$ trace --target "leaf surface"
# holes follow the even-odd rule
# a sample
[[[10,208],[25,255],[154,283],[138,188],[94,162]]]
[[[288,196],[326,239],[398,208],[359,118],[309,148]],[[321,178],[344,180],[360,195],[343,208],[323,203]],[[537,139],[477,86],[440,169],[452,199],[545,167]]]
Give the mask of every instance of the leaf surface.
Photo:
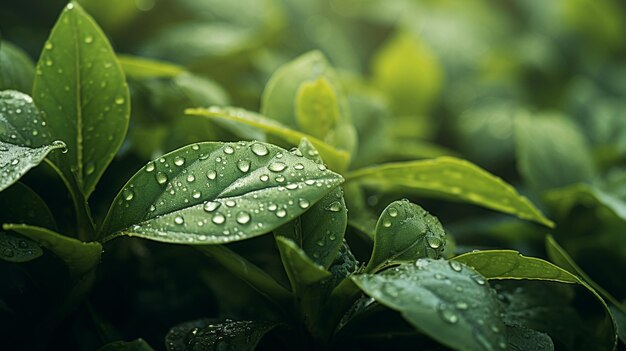
[[[91,17],[76,2],[70,2],[65,8],[51,32],[38,61],[33,89],[33,96],[38,106],[46,116],[53,138],[63,140],[67,145],[68,154],[51,156],[52,162],[60,169],[72,189],[79,192],[87,199],[93,191],[98,181],[122,144],[128,127],[130,108],[129,94],[124,75],[115,54],[106,37]]]
[[[355,275],[352,279],[365,293],[380,303],[401,313],[404,318],[416,328],[439,342],[456,350],[494,350],[506,348],[505,327],[499,313],[500,306],[495,293],[486,282],[485,278],[460,262],[427,259],[420,259],[414,264],[406,264],[375,274]]]
[[[258,142],[220,143],[209,142],[194,144],[174,151],[146,165],[133,176],[114,200],[103,226],[103,234],[138,236],[157,241],[190,244],[220,244],[247,239],[267,233],[299,216],[344,180],[341,176],[310,160],[272,145]]]
[[[140,338],[135,340],[129,341],[116,341],[105,345],[97,351],[153,351],[153,348],[143,339]]]
[[[382,191],[397,188],[417,191],[429,196],[447,198],[470,203],[513,215],[523,219],[535,221],[551,228],[554,224],[548,219],[526,198],[520,195],[513,187],[502,180],[470,162],[450,157],[441,157],[431,160],[409,162],[391,163],[358,170],[348,174],[346,178],[348,182],[357,182],[365,185],[378,187]]]
[[[412,262],[420,258],[440,258],[445,247],[446,241],[445,232],[439,220],[421,207],[406,200],[400,200],[390,204],[381,214],[376,225],[374,241],[374,248],[370,260],[365,268],[365,272],[375,272],[387,266],[403,263]]]
[[[9,89],[14,89],[26,93],[30,93],[32,88],[32,84],[34,76],[34,64],[29,56],[24,51],[8,42],[0,39],[0,90]]]
[[[136,79],[157,78],[172,78],[186,71],[183,67],[170,63],[137,56],[127,55],[117,55],[119,62],[127,77]]]

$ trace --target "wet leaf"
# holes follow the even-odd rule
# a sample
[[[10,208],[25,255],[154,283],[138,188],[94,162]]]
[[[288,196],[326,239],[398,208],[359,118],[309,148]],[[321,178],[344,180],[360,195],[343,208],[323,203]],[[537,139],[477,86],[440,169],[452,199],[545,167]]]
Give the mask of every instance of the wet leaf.
[[[43,250],[34,242],[30,240],[22,238],[19,238],[10,234],[4,233],[0,231],[0,259],[10,262],[21,263],[31,261],[39,257],[43,254]]]
[[[514,351],[524,351],[528,350],[539,351],[550,351],[554,350],[554,345],[551,338],[545,334],[531,329],[519,326],[507,326],[506,331],[508,342],[508,349]]]
[[[292,286],[292,290],[297,294],[300,294],[307,290],[307,287],[311,286],[331,276],[331,273],[310,259],[304,251],[290,239],[278,236],[276,240],[283,264]]]
[[[414,264],[406,264],[375,274],[366,274],[353,276],[352,280],[368,295],[380,303],[401,313],[403,317],[417,329],[441,343],[456,350],[491,350],[506,349],[507,345],[504,325],[500,315],[500,306],[495,293],[486,282],[485,278],[466,265],[458,262],[422,258]]]
[[[375,272],[389,266],[415,261],[420,258],[440,258],[446,245],[446,237],[445,232],[439,220],[421,207],[406,200],[400,200],[392,203],[383,211],[376,225],[374,241],[374,248],[370,260],[365,268],[365,272]]]
[[[537,222],[550,227],[555,224],[548,219],[526,198],[518,194],[512,186],[470,162],[450,157],[441,157],[431,160],[409,162],[391,163],[358,170],[348,174],[346,178],[349,183],[356,182],[369,186],[373,186],[382,191],[397,188],[417,191],[429,196],[447,198],[471,203],[502,212],[515,215],[520,218]]]
[[[73,191],[82,194],[86,199],[93,191],[98,181],[122,144],[127,130],[130,111],[129,94],[123,71],[106,37],[91,17],[76,3],[71,2],[64,9],[45,44],[37,65],[33,91],[33,97],[37,105],[45,115],[53,138],[66,141],[68,153],[61,155],[52,155],[51,160],[60,170]]]
[[[257,321],[234,321],[230,320],[218,321],[207,319],[203,319],[182,323],[172,328],[165,337],[166,349],[170,351],[203,350],[204,351],[252,351],[266,334],[276,327],[276,323]]]
[[[242,240],[265,234],[296,218],[308,209],[303,202],[313,205],[344,180],[341,176],[312,161],[272,145],[258,142],[220,143],[207,142],[196,144],[179,149],[149,163],[133,176],[114,200],[103,226],[102,234],[137,236],[157,241],[190,244],[220,244]]]
[[[341,172],[347,168],[350,157],[349,153],[338,149],[310,135],[289,128],[273,120],[253,112],[238,108],[225,108],[213,107],[209,109],[189,109],[185,111],[187,115],[202,116],[214,119],[233,121],[258,128],[268,134],[279,138],[292,145],[298,145],[304,137],[319,151],[320,155],[326,164],[332,169]]]
[[[102,246],[98,243],[94,242],[87,243],[65,236],[44,228],[33,226],[18,224],[6,224],[2,226],[4,230],[12,230],[36,242],[43,247],[49,250],[65,262],[72,276],[77,277],[81,277],[90,271],[99,263],[102,250]]]
[[[26,93],[30,93],[34,76],[34,64],[30,57],[22,50],[16,46],[6,41],[0,40],[0,90],[11,89]]]
[[[153,351],[153,348],[143,339],[140,338],[132,341],[116,341],[105,345],[97,351]]]

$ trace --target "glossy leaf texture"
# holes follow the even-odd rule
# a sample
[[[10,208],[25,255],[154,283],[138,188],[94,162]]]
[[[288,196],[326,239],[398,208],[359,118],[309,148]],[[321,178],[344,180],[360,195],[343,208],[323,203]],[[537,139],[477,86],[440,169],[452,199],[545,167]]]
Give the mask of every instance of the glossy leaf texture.
[[[19,224],[6,224],[2,226],[6,230],[12,230],[36,242],[43,247],[49,250],[61,259],[67,266],[71,275],[75,277],[80,277],[86,274],[96,267],[100,260],[102,249],[101,244],[95,242],[87,243],[59,234],[48,229],[39,227]]]
[[[0,91],[0,191],[4,190],[15,182],[31,169],[41,163],[52,150],[65,148],[65,144],[60,141],[52,141],[46,122],[33,102],[31,97],[23,93],[12,90]]]
[[[368,295],[383,305],[401,313],[404,318],[417,329],[446,346],[462,351],[506,349],[507,343],[504,324],[500,316],[500,306],[495,293],[486,282],[485,278],[466,265],[458,262],[422,258],[414,264],[406,264],[375,274],[353,275],[352,280]]]
[[[56,229],[56,222],[50,210],[42,198],[38,196],[35,192],[21,182],[18,182],[0,193],[0,224],[10,223],[14,223],[34,225],[51,229]]]
[[[292,290],[297,294],[301,294],[310,286],[320,282],[325,279],[331,276],[331,273],[310,259],[304,251],[295,243],[290,239],[283,237],[277,237],[276,241],[285,270],[292,286]]]
[[[526,198],[518,193],[513,187],[502,180],[470,162],[450,157],[441,157],[431,160],[395,163],[391,163],[358,170],[348,174],[346,178],[349,183],[354,182],[376,187],[383,191],[396,188],[417,191],[426,195],[451,199],[471,203],[498,211],[514,215],[520,218],[537,222],[549,227],[554,226],[553,222],[548,219]]]
[[[218,120],[232,121],[255,127],[292,145],[298,145],[304,137],[317,149],[325,163],[332,169],[338,172],[342,172],[347,169],[349,163],[350,157],[348,152],[336,148],[312,136],[289,128],[276,121],[259,114],[239,108],[231,107],[224,108],[216,107],[212,107],[208,109],[188,109],[184,112],[189,115],[200,116]]]
[[[121,66],[127,77],[135,79],[158,78],[172,78],[177,76],[185,71],[183,67],[171,63],[130,55],[117,55],[118,59]]]
[[[32,84],[34,76],[34,64],[29,56],[22,50],[16,46],[6,41],[0,40],[0,90],[10,89],[19,91],[25,93],[30,93],[32,88]]]
[[[255,349],[263,337],[274,328],[277,327],[275,323],[259,321],[235,321],[229,320],[219,321],[207,319],[201,319],[182,323],[172,328],[166,336],[165,341],[167,351],[181,351],[192,350],[215,351],[251,351]]]
[[[403,263],[412,262],[420,258],[429,258],[436,259],[440,258],[444,250],[446,242],[445,232],[439,220],[421,207],[406,200],[400,200],[392,203],[383,211],[376,225],[374,241],[374,248],[370,260],[365,268],[365,272],[375,272],[389,266]]]
[[[340,186],[332,190],[318,202],[312,205],[305,201],[300,205],[311,208],[295,220],[275,229],[275,234],[290,238],[315,262],[325,268],[329,268],[337,256],[343,241],[347,225],[347,210],[343,196],[343,191]],[[306,158],[310,159],[319,164],[323,164],[318,152],[307,139],[303,139],[298,147],[298,151]]]
[[[520,115],[515,122],[515,137],[517,148],[518,167],[524,178],[533,189],[540,192],[551,189],[591,180],[596,172],[591,153],[584,136],[570,120],[560,116],[536,116]]]
[[[142,338],[130,341],[116,341],[105,345],[97,351],[153,351],[153,348],[144,340]]]
[[[299,216],[344,180],[341,176],[329,170],[324,166],[273,145],[257,142],[221,143],[206,142],[181,148],[149,163],[132,177],[115,199],[103,226],[103,234],[138,236],[156,241],[192,244],[220,244],[247,239],[267,233]]]
[[[129,94],[123,72],[107,38],[94,21],[77,3],[71,2],[64,9],[45,44],[37,65],[33,91],[33,96],[37,105],[46,116],[52,136],[66,142],[68,151],[66,155],[59,155],[51,158],[74,190],[78,190],[86,199],[93,191],[98,181],[122,144],[128,127],[130,108]]]
[[[17,237],[7,233],[0,232],[0,259],[5,261],[19,263],[31,261],[39,257],[43,254],[43,251],[39,245],[32,241],[27,239]]]

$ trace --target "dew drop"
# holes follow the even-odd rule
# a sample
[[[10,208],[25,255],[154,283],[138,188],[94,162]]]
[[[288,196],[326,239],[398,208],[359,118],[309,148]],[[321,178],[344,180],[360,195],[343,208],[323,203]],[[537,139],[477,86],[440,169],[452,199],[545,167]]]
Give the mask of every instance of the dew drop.
[[[157,183],[162,185],[166,183],[168,180],[168,178],[166,174],[162,172],[157,172],[155,176]]]
[[[269,180],[269,176],[265,174],[260,176],[260,180],[263,182],[267,182]]]
[[[454,311],[443,304],[440,304],[438,309],[440,316],[444,321],[449,323],[451,324],[455,324],[458,322],[459,318],[457,314]]]
[[[342,208],[342,206],[340,202],[339,201],[335,201],[326,207],[326,210],[333,212],[339,212]]]
[[[441,239],[437,237],[433,236],[427,236],[426,239],[428,246],[433,249],[437,249],[441,247],[442,245],[443,244]]]
[[[201,196],[202,195],[200,191],[195,191],[192,193],[192,197],[195,199],[199,199]]]
[[[94,173],[95,171],[95,164],[93,161],[89,161],[86,165],[85,171],[86,175],[90,175]]]
[[[232,200],[228,200],[224,202],[227,207],[235,207],[236,205],[236,201]]]
[[[180,216],[176,216],[174,220],[175,223],[179,225],[182,225],[184,222],[184,218]]]
[[[195,181],[195,176],[193,174],[189,174],[191,175],[188,175],[186,180],[190,183]]]
[[[302,170],[304,169],[304,165],[299,163],[295,165],[294,164],[294,169],[298,170]]]
[[[174,159],[174,164],[177,166],[183,166],[185,162],[185,158],[181,156],[176,156]]]
[[[382,223],[384,227],[388,228],[391,227],[392,224],[390,220],[386,218],[384,218]]]
[[[242,211],[243,212],[239,212],[236,216],[236,219],[237,223],[242,224],[246,224],[250,222],[251,218],[250,214],[246,212]]]
[[[52,50],[53,48],[53,44],[50,42],[46,42],[44,47],[45,47],[46,50]]]
[[[309,207],[310,206],[310,202],[308,200],[301,198],[298,200],[298,204],[300,208],[305,209]]]
[[[145,168],[145,171],[149,173],[150,172],[154,171],[155,169],[155,164],[152,162],[151,162],[147,164]]]
[[[203,208],[205,212],[212,212],[219,208],[221,205],[221,203],[220,202],[210,201],[205,203]]]
[[[449,261],[449,264],[453,271],[460,272],[462,269],[462,264],[457,261]]]
[[[18,159],[14,159],[11,161],[11,165],[15,165],[19,164],[20,160]]]
[[[388,214],[392,217],[396,218],[398,214],[398,210],[395,207],[391,207],[390,209],[389,207]]]
[[[213,216],[212,221],[215,224],[222,224],[225,222],[226,218],[221,213],[217,213]]]
[[[255,155],[260,156],[264,156],[268,155],[269,152],[266,146],[262,144],[256,143],[251,146],[252,153],[253,152]]]
[[[244,173],[248,172],[250,169],[250,161],[246,160],[240,160],[237,162],[237,166],[240,171]]]
[[[213,180],[216,179],[217,175],[217,172],[214,170],[210,170],[208,171],[207,172],[207,177],[209,180]]]
[[[93,37],[89,35],[90,36],[86,36],[84,39],[84,42],[87,44],[91,44],[93,41]]]
[[[466,302],[458,301],[460,302],[456,302],[455,307],[460,310],[464,310],[468,309],[469,306],[468,305]]]
[[[135,195],[135,194],[133,190],[129,188],[125,188],[122,192],[122,194],[123,198],[127,201],[132,201]]]
[[[287,211],[284,209],[278,209],[280,210],[276,211],[276,216],[280,218],[284,218],[287,214]]]
[[[286,169],[287,167],[287,165],[285,163],[281,162],[272,162],[268,167],[269,170],[273,172],[280,172]]]
[[[225,154],[229,154],[229,155],[234,153],[234,148],[228,145],[226,145],[223,150]]]
[[[485,280],[482,277],[475,275],[473,277],[472,275],[473,280],[479,285],[484,285],[486,284]]]
[[[125,99],[121,97],[118,97],[114,100],[115,104],[120,105],[124,104],[125,100]]]

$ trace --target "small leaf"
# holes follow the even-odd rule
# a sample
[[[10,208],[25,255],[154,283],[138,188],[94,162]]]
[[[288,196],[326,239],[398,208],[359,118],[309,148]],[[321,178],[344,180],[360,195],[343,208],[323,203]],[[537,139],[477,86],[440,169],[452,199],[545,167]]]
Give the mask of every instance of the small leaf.
[[[273,120],[258,114],[242,109],[232,107],[228,108],[211,107],[210,109],[188,109],[184,112],[189,115],[200,116],[220,120],[225,120],[239,122],[243,124],[256,127],[269,134],[277,137],[292,145],[297,145],[304,138],[308,139],[313,146],[319,151],[320,155],[326,164],[332,169],[341,172],[346,169],[349,163],[350,156],[348,152],[334,148],[334,147],[318,139],[306,134],[291,129]]]
[[[34,64],[29,56],[24,51],[8,42],[0,39],[0,90],[11,89],[17,90],[26,93],[30,93],[34,76]]]
[[[313,205],[343,181],[342,177],[328,170],[321,165],[272,145],[258,142],[220,143],[207,142],[184,147],[150,162],[132,177],[115,199],[103,226],[103,234],[138,236],[157,241],[190,244],[219,244],[243,240],[265,234],[294,219],[307,210],[301,206],[301,199]]]
[[[540,192],[569,185],[575,183],[589,180],[595,175],[595,170],[592,157],[586,141],[580,131],[566,117],[552,116],[532,117],[525,115],[520,115],[515,122],[515,136],[519,169],[524,178],[533,189]]]
[[[382,213],[377,223],[374,241],[374,248],[369,262],[365,269],[366,272],[375,272],[389,266],[414,261],[420,258],[440,258],[445,247],[446,241],[445,231],[438,219],[430,214],[421,207],[406,200],[392,202]]]
[[[172,78],[186,71],[183,67],[170,63],[137,56],[127,55],[117,55],[119,62],[127,77],[136,79],[157,78]]]
[[[520,218],[537,222],[550,227],[554,226],[553,222],[548,219],[526,198],[518,194],[512,186],[470,162],[450,157],[442,157],[431,160],[395,163],[391,163],[359,170],[352,172],[346,177],[348,182],[356,182],[371,186],[375,186],[384,191],[388,189],[398,188],[418,191],[430,196],[448,198],[475,204],[505,213],[513,214]]]
[[[347,225],[347,209],[343,197],[343,191],[341,187],[337,187],[312,206],[306,199],[298,200],[299,206],[308,210],[295,220],[275,229],[276,234],[287,237],[294,241],[313,261],[327,269],[336,257],[341,247]],[[322,161],[317,151],[307,139],[303,139],[298,147],[299,152],[305,157],[322,165]]]
[[[444,260],[420,259],[414,264],[406,264],[375,274],[353,275],[352,280],[368,295],[380,303],[401,313],[404,318],[416,328],[441,343],[456,350],[488,350],[505,349],[507,345],[503,321],[500,316],[500,307],[494,291],[490,288],[485,279],[471,268],[459,262],[448,262]]]
[[[72,276],[76,277],[80,277],[88,273],[99,263],[102,250],[102,246],[98,243],[94,242],[87,243],[65,236],[44,228],[33,226],[17,224],[7,224],[3,225],[3,230],[12,230],[36,242],[53,253],[66,263]]]
[[[554,281],[564,283],[580,283],[579,279],[565,270],[546,261],[538,258],[530,257],[525,257],[516,251],[508,250],[489,250],[487,251],[470,252],[453,258],[453,260],[461,262],[472,267],[488,279],[524,279]]]
[[[208,319],[201,319],[182,323],[172,328],[165,337],[166,349],[169,351],[183,351],[192,350],[215,351],[253,351],[264,336],[278,325],[276,323],[257,321],[238,321],[226,320],[222,322]]]
[[[307,291],[307,288],[331,276],[331,273],[310,259],[304,251],[291,240],[287,238],[278,236],[276,240],[283,264],[292,286],[294,293],[299,295]]]
[[[313,136],[322,140],[336,127],[340,119],[340,115],[336,92],[328,80],[323,77],[311,82],[305,82],[300,85],[296,98],[296,118],[300,130],[306,130]]]
[[[546,334],[521,326],[507,326],[506,331],[508,342],[508,348],[511,350],[517,350],[521,351],[525,350],[542,351],[554,351],[554,345],[551,338]]]
[[[70,2],[63,11],[54,27],[37,63],[33,92],[33,96],[37,105],[45,114],[53,138],[66,141],[68,154],[51,156],[52,162],[60,169],[73,191],[82,194],[86,199],[93,191],[98,181],[122,144],[127,130],[130,111],[129,93],[125,80],[124,74],[106,37],[91,17],[76,2]]]
[[[143,339],[140,338],[132,341],[116,341],[105,345],[97,351],[153,351],[153,348]]]
[[[31,261],[41,256],[43,252],[39,245],[30,240],[18,237],[8,234],[0,232],[0,259],[10,262],[21,263]]]

